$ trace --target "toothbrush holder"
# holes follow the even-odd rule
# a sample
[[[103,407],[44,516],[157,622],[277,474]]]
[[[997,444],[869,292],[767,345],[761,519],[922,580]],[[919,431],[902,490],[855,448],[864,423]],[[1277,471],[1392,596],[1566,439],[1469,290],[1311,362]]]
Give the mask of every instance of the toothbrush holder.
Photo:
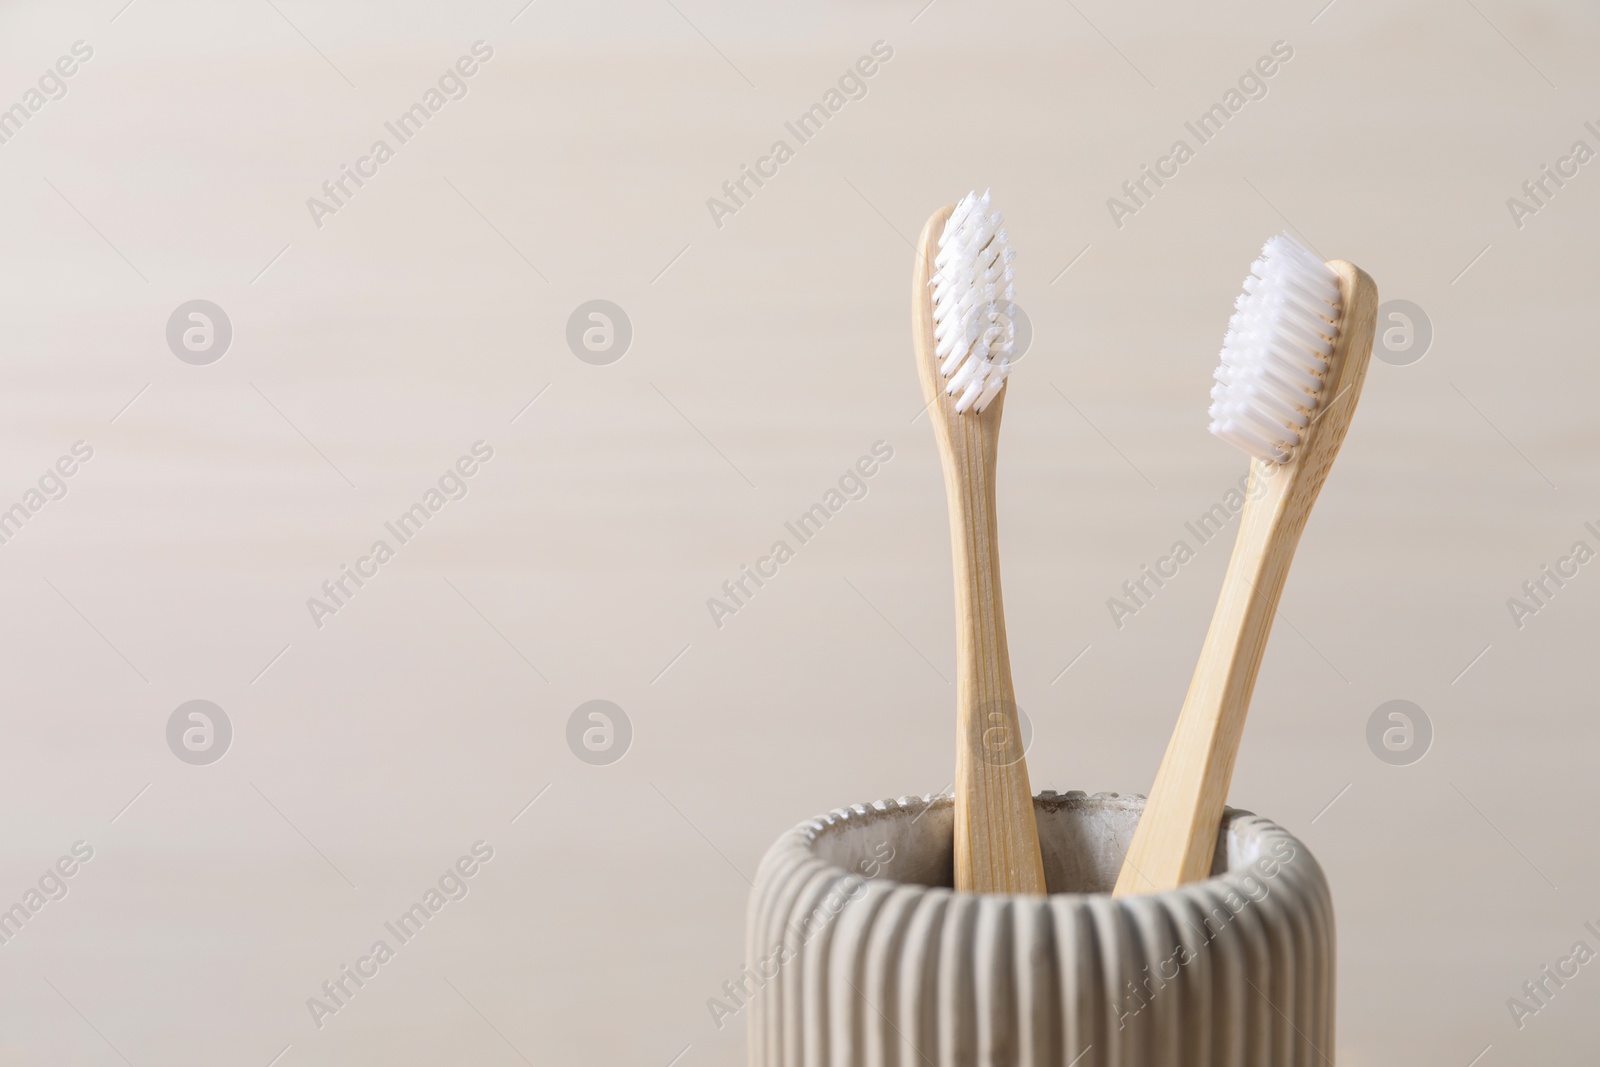
[[[953,885],[953,814],[951,797],[908,797],[835,810],[786,832],[764,857],[748,905],[746,967],[734,992],[746,1000],[750,1067],[1298,1067],[1326,1067],[1334,1062],[1335,938],[1331,897],[1321,868],[1303,844],[1267,819],[1229,808],[1224,815],[1209,879],[1172,891],[1113,899],[1110,894],[1144,805],[1143,796],[1045,791],[1034,797],[1048,896],[958,894]]]

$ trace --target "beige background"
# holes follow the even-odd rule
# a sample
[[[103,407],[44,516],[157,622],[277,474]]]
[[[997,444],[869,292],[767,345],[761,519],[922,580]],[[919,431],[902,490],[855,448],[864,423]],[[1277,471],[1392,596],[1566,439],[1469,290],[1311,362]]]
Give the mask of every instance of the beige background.
[[[1600,971],[1588,966],[1519,1032],[1505,1002],[1600,920],[1593,656],[1600,581],[1587,567],[1519,631],[1504,603],[1597,520],[1593,295],[1600,182],[1591,163],[1519,230],[1504,202],[1600,119],[1595,10],[1577,2],[1174,4],[921,2],[738,4],[709,0],[402,5],[100,0],[0,7],[0,107],[81,39],[95,55],[0,151],[4,388],[0,390],[0,509],[81,438],[95,456],[0,552],[5,717],[0,904],[10,906],[78,839],[95,855],[0,953],[0,1063],[63,1064],[741,1064],[742,1019],[718,1032],[705,1004],[740,967],[745,881],[780,831],[831,806],[944,787],[952,766],[952,596],[942,486],[907,342],[910,242],[929,212],[985,184],[1007,215],[1037,341],[1008,389],[1000,490],[1012,655],[1037,787],[1143,791],[1153,776],[1202,637],[1233,534],[1209,546],[1119,631],[1105,604],[1244,471],[1243,457],[1204,432],[1206,390],[1230,304],[1257,246],[1285,225],[1427,311],[1437,336],[1420,363],[1374,366],[1352,434],[1303,541],[1265,664],[1231,797],[1302,835],[1326,867],[1339,908],[1341,1065],[1591,1064],[1600,1036]],[[319,1030],[305,1003],[478,839],[496,852],[455,902]],[[895,458],[739,615],[714,628],[704,603],[881,438]],[[495,457],[337,616],[314,628],[305,602],[480,438]],[[304,203],[481,38],[494,58],[343,210],[314,227]],[[719,230],[704,203],[880,39],[895,55],[829,125]],[[1295,56],[1138,214],[1115,227],[1105,203],[1279,39]],[[1367,717],[1393,697],[1418,702],[1437,734],[1421,763],[1389,767],[1367,749]],[[593,697],[624,707],[635,737],[620,763],[589,767],[566,747],[567,716]],[[590,367],[565,346],[567,316],[592,297],[623,306],[635,338],[619,363]],[[196,697],[224,707],[236,733],[222,761],[195,768],[166,748],[167,717]],[[201,297],[227,310],[235,338],[213,366],[180,363],[163,338],[172,309]]]

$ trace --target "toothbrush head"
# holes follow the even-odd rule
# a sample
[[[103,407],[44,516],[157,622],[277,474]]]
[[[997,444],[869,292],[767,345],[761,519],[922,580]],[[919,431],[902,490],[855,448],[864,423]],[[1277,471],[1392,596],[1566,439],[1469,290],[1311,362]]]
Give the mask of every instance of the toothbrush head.
[[[1287,464],[1318,415],[1319,406],[1333,400],[1325,395],[1343,311],[1338,274],[1296,239],[1286,234],[1269,238],[1252,267],[1227,328],[1211,394],[1210,432],[1267,463]]]
[[[932,299],[936,359],[945,394],[956,397],[955,412],[984,411],[1001,391],[1010,372],[1016,340],[1012,282],[1012,253],[1000,213],[992,209],[988,190],[980,196],[974,191],[966,195],[956,206],[944,225],[933,262]]]

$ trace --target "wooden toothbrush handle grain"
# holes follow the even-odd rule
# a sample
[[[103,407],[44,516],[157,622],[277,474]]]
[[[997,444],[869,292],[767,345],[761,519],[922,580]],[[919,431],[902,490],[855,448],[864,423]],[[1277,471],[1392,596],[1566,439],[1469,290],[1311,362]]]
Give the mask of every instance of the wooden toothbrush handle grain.
[[[1025,760],[1008,653],[1000,575],[994,481],[995,453],[1002,394],[980,416],[970,412],[950,417],[953,462],[945,465],[953,550],[957,628],[958,741],[955,792],[955,886],[973,892],[1044,894],[1045,884],[1031,788]]]
[[[1116,895],[1165,891],[1206,878],[1211,870],[1220,823],[1252,693],[1303,520],[1285,525],[1286,477],[1267,478],[1273,466],[1256,461],[1251,466],[1251,498],[1241,516],[1241,527],[1195,674],[1117,882]]]

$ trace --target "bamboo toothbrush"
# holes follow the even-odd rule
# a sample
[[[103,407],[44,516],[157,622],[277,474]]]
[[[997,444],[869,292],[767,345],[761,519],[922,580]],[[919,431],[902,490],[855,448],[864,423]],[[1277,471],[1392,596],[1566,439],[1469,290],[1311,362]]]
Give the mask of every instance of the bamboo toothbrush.
[[[1045,884],[1032,795],[1024,759],[1009,662],[1000,585],[995,498],[995,463],[1006,380],[1014,350],[1011,253],[1000,215],[992,210],[988,194],[973,193],[930,217],[919,238],[912,293],[913,336],[918,370],[943,465],[952,535],[958,640],[958,740],[954,808],[954,879],[957,890],[982,893],[1044,894]]]
[[[1251,454],[1251,487],[1221,593],[1188,693],[1114,890],[1116,895],[1164,891],[1208,877],[1212,866],[1225,801],[1255,680],[1297,542],[1350,424],[1369,363],[1378,300],[1375,282],[1358,268],[1344,261],[1323,262],[1290,236],[1271,238],[1254,264],[1228,325],[1212,395],[1210,432]]]

